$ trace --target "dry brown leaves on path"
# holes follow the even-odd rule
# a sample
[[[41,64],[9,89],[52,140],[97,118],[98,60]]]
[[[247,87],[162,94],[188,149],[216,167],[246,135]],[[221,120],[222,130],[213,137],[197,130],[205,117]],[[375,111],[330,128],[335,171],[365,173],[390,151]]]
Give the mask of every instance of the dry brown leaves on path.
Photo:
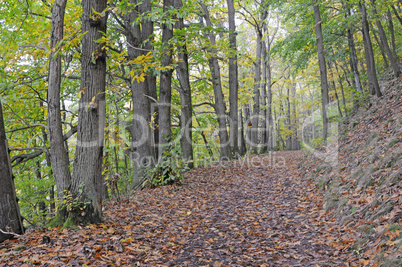
[[[110,204],[106,206],[104,224],[82,226],[80,230],[49,230],[30,232],[27,237],[4,242],[0,246],[0,266],[30,266],[34,265],[53,266],[67,265],[74,266],[88,265],[95,266],[270,266],[356,266],[357,259],[346,247],[354,241],[348,237],[348,233],[340,233],[335,221],[325,221],[322,197],[317,192],[312,181],[300,178],[295,168],[300,158],[300,152],[277,152],[273,154],[250,157],[244,160],[196,169],[187,173],[187,178],[182,185],[166,187],[138,192],[135,196],[119,204]],[[43,244],[43,235],[50,236],[50,243]]]

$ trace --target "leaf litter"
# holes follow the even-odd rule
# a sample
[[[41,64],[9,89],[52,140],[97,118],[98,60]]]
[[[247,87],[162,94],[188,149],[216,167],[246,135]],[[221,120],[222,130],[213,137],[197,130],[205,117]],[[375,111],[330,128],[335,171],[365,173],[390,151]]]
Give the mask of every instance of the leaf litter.
[[[38,229],[20,238],[3,242],[0,246],[0,266],[31,266],[39,264],[45,266],[80,266],[84,265],[99,266],[272,266],[357,266],[356,256],[348,249],[353,241],[353,236],[346,232],[341,232],[334,219],[328,219],[323,209],[323,198],[316,188],[312,180],[302,178],[297,169],[297,165],[301,159],[301,152],[275,152],[270,156],[284,159],[283,166],[274,166],[265,162],[266,156],[251,156],[251,161],[236,161],[199,168],[186,173],[186,179],[182,184],[140,191],[119,203],[111,201],[105,205],[104,222],[96,225],[82,225],[77,229]],[[42,242],[44,236],[50,237],[50,242],[46,243]]]

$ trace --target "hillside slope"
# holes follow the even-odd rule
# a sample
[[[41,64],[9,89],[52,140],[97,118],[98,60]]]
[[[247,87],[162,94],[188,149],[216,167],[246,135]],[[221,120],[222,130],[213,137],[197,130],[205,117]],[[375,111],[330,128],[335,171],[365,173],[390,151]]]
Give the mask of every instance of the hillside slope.
[[[327,217],[335,217],[343,232],[348,234],[353,233],[354,239],[350,241],[332,244],[342,250],[354,251],[359,258],[362,265],[377,266],[402,266],[401,240],[402,212],[402,185],[401,181],[402,165],[401,153],[402,149],[402,85],[397,79],[383,84],[384,96],[379,99],[374,97],[340,125],[337,160],[330,161],[324,157],[319,159],[311,153],[306,154],[303,162],[299,167],[305,178],[313,178],[325,197]]]

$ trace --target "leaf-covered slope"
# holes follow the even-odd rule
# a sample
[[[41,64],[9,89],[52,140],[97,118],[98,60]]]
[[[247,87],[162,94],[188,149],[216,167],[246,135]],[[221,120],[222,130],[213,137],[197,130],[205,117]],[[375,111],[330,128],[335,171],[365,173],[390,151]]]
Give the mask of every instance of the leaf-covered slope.
[[[325,162],[325,158],[318,159],[311,154],[307,155],[301,169],[305,177],[313,177],[325,196],[325,205],[328,215],[336,218],[343,231],[355,232],[356,243],[345,246],[341,244],[333,244],[344,250],[353,250],[360,259],[361,263],[373,266],[402,266],[401,247],[402,205],[402,159],[401,155],[402,149],[402,87],[399,80],[394,80],[383,84],[384,95],[381,99],[373,98],[348,119],[341,127],[339,139],[339,155],[337,164],[329,164]]]

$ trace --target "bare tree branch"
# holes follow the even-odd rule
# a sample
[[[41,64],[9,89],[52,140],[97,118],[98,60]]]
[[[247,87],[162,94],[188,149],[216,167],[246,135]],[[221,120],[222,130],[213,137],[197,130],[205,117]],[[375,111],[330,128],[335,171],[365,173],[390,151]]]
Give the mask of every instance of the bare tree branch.
[[[26,45],[20,45],[19,48],[25,48],[30,47],[46,51],[48,51],[48,48],[41,46],[30,44]]]
[[[32,12],[29,12],[29,14],[36,16],[44,17],[45,18],[51,20],[51,17],[45,15]]]
[[[18,151],[33,150],[44,150],[44,148],[40,147],[36,147],[20,148],[16,148],[11,146],[10,145],[9,150],[14,151]]]
[[[0,232],[6,235],[12,235],[16,236],[21,237],[21,235],[11,232],[7,232],[2,230],[1,228],[0,231]]]
[[[6,133],[10,133],[22,130],[29,129],[33,127],[43,127],[47,129],[48,127],[46,125],[40,124],[35,124],[25,127],[11,130],[7,131],[6,132]]]
[[[11,167],[14,167],[29,160],[33,159],[41,155],[42,155],[45,150],[48,151],[48,148],[46,147],[42,147],[44,148],[38,148],[36,151],[29,154],[22,154],[16,155],[11,158],[11,160],[12,164],[15,160],[15,164]],[[77,132],[77,126],[75,126],[71,128],[70,131],[63,135],[63,141],[65,141],[71,137],[71,136]]]
[[[194,109],[195,107],[199,107],[203,105],[208,105],[215,109],[215,104],[208,102],[203,102],[199,104],[193,104]]]
[[[31,159],[35,158],[41,155],[42,155],[44,150],[38,150],[34,152],[29,154],[22,154],[16,155],[11,158],[11,163],[16,162],[12,167],[14,167],[19,164],[26,162]]]

